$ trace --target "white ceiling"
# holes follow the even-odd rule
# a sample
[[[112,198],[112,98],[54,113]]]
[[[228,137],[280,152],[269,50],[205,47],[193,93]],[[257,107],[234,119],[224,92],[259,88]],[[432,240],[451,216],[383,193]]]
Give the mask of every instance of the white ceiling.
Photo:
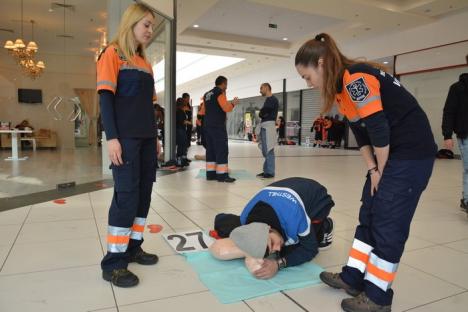
[[[448,15],[468,9],[468,0],[326,0],[322,1],[302,0],[178,0],[178,50],[190,52],[207,53],[243,57],[245,61],[178,87],[181,90],[192,90],[201,87],[220,73],[229,77],[241,75],[274,65],[276,62],[291,58],[302,43],[321,32],[330,33],[345,51],[348,45],[354,45],[360,41],[366,41],[389,34],[414,28],[434,22]],[[268,28],[269,21],[278,24],[278,30],[273,30]],[[200,28],[194,28],[193,24],[198,24]],[[289,41],[283,41],[282,37],[287,37]],[[401,47],[404,51],[404,42]],[[386,57],[392,55],[380,55]]]
[[[64,3],[64,0],[24,0],[24,11],[23,15],[24,23],[24,40],[28,42],[31,40],[31,25],[30,20],[36,21],[34,29],[35,40],[39,47],[39,53],[58,53],[63,54],[65,49],[65,54],[84,55],[92,55],[94,50],[99,47],[100,30],[104,30],[106,25],[106,16],[107,0],[66,0],[65,4],[75,5],[75,12],[67,10],[65,14],[65,34],[73,36],[73,39],[65,39],[56,36],[64,33],[64,8],[55,8],[53,12],[49,12],[52,2]],[[13,32],[0,31],[0,42],[2,48],[6,40],[14,40],[21,36],[21,0],[0,0],[0,28],[12,30]]]
[[[323,29],[331,25],[343,21],[335,18],[310,14],[298,11],[288,10],[278,7],[265,5],[245,0],[219,0],[211,9],[200,17],[195,23],[199,25],[199,30],[214,31],[229,34],[281,41],[286,37],[290,40],[294,41],[300,38],[302,34],[313,29]],[[277,24],[277,29],[269,28],[269,24]]]
[[[468,0],[294,0],[177,0],[177,29],[178,33],[177,44],[180,51],[238,57],[244,58],[244,61],[222,70],[226,76],[236,76],[271,66],[280,61],[289,60],[295,53],[299,45],[321,32],[327,32],[333,35],[342,48],[363,41],[414,28],[437,21],[448,15],[468,9]],[[33,19],[37,22],[35,29],[35,40],[39,46],[39,55],[44,52],[65,54],[91,55],[99,44],[100,30],[105,29],[107,16],[107,0],[66,0],[66,4],[76,5],[75,12],[66,12],[65,34],[73,35],[73,39],[58,38],[57,34],[63,34],[63,8],[48,12],[53,0],[24,0],[24,38],[29,42],[31,34],[29,20]],[[13,33],[0,30],[0,42],[2,47],[6,40],[13,40],[20,36],[20,0],[0,0],[0,29],[11,29]],[[219,72],[215,72],[179,87],[188,90],[212,81]],[[270,22],[279,25],[276,31],[267,27]],[[200,24],[200,28],[192,28],[195,23]],[[289,41],[283,41],[282,37],[287,37]],[[64,0],[55,0],[62,4]]]

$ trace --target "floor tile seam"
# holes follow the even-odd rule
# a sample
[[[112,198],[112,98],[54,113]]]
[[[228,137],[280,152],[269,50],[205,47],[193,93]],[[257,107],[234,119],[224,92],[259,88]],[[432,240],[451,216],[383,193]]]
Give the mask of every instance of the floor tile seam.
[[[250,306],[246,300],[242,300],[243,303],[247,306],[250,311],[255,312],[255,310]]]
[[[88,239],[96,238],[97,239],[99,238],[99,234],[98,236],[87,236],[72,238],[64,238],[58,239],[44,240],[28,241],[24,242],[22,241],[18,241],[17,240],[16,245],[22,245],[20,246],[26,245],[37,244],[56,243],[68,241],[72,241]]]
[[[175,232],[175,228],[173,227],[172,226],[166,219],[157,212],[155,211],[158,216],[169,226],[171,230]],[[152,208],[151,208],[151,209],[155,210]]]
[[[306,312],[309,312],[309,310],[308,310],[293,298],[284,291],[283,290],[279,292],[281,293],[302,310]]]
[[[19,223],[12,223],[4,224],[0,224],[0,228],[4,226],[17,226],[22,224],[22,222],[17,222]]]
[[[0,280],[7,277],[25,275],[41,273],[54,272],[64,271],[81,268],[92,267],[99,265],[101,264],[99,263],[95,263],[93,264],[89,264],[74,266],[64,267],[49,269],[40,270],[23,272],[7,273],[0,273]]]
[[[72,221],[76,221],[89,220],[93,220],[93,217],[89,217],[91,218],[83,218],[65,219],[54,220],[46,221],[42,221],[26,222],[26,224],[34,224],[51,223],[61,222]]]
[[[464,251],[459,249],[456,249],[456,248],[444,245],[440,245],[450,249],[454,251],[460,252],[466,254],[468,254],[468,251]]]
[[[439,244],[443,245],[448,244],[455,243],[468,240],[468,236],[467,238],[458,239],[453,241],[442,243]]]
[[[208,206],[205,203],[196,198],[192,196],[190,196],[190,199],[195,201],[204,206]],[[172,207],[173,204],[174,206],[177,204],[173,203],[167,199],[165,198],[162,199],[167,203],[170,203]]]
[[[421,307],[427,306],[453,297],[466,293],[468,293],[468,290],[467,290],[460,292],[446,297],[435,300],[430,302],[413,307],[408,309],[404,310],[404,312],[411,311]]]
[[[181,211],[176,207],[170,203],[165,199],[164,199],[167,203],[175,209],[186,218],[191,221],[194,225],[201,229],[203,228],[195,222],[196,221],[190,219],[186,214]],[[167,223],[174,229],[164,218],[162,219]],[[161,218],[163,217],[160,214]]]
[[[404,262],[399,262],[415,270],[428,275],[439,280],[449,284],[462,290],[468,291],[468,288],[465,287],[457,284],[451,281],[449,281],[443,278],[432,273],[427,272],[419,268],[407,263],[403,261]]]
[[[93,203],[91,197],[90,193],[88,191],[88,195],[90,202],[91,206],[94,220],[95,225],[98,236],[99,243],[101,248],[101,253],[104,257],[105,253],[103,243],[101,239],[101,234],[99,230],[98,222],[97,221]],[[114,302],[114,308],[119,312],[118,303],[117,305],[117,300],[114,288],[112,283],[110,281],[109,284],[111,289]]]
[[[16,245],[21,245],[21,246],[34,244],[37,245],[51,243],[58,243],[72,241],[87,240],[96,239],[100,239],[101,234],[97,236],[90,237],[92,236],[75,238],[61,239],[55,240],[41,241],[21,242],[16,242]]]
[[[439,243],[422,239],[419,237],[415,237],[417,238],[425,241],[426,242],[433,244],[432,245],[409,250],[406,252],[411,252],[423,249],[425,249],[437,247],[442,247],[450,249],[453,251],[455,251],[464,254],[468,253],[468,252],[463,251],[446,245],[462,241],[467,240],[466,238],[445,243]]]
[[[19,235],[20,235],[21,231],[24,226],[29,215],[32,209],[32,205],[29,209],[27,214],[16,234],[15,238],[12,243],[4,260],[1,266],[0,267],[0,275],[2,271],[12,251],[17,240]]]
[[[101,308],[90,310],[86,310],[86,312],[94,312],[105,311],[111,309],[117,309],[118,312],[118,310],[116,306],[112,306],[108,307]]]
[[[92,210],[94,222],[96,229],[96,230],[98,237],[99,243],[101,247],[101,251],[104,257],[104,248],[103,244],[101,240],[101,234],[99,230],[99,226],[97,221],[96,216],[93,205],[91,198],[91,196],[89,192],[88,191],[88,195],[92,208]]]
[[[171,296],[163,297],[157,299],[145,300],[141,301],[118,305],[118,307],[126,307],[134,305],[147,303],[156,302],[163,300],[181,297],[197,294],[208,293],[210,292],[209,289],[205,289],[207,290],[191,292],[183,294]]]

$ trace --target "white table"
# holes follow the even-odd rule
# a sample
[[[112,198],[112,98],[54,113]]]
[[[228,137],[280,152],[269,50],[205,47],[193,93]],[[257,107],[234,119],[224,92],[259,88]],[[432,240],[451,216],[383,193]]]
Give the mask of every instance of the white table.
[[[18,134],[27,133],[32,133],[32,130],[24,130],[12,129],[10,130],[0,130],[0,134],[1,133],[11,134],[12,144],[11,143],[12,149],[12,156],[5,159],[5,160],[9,161],[20,160],[25,160],[29,157],[25,157],[19,158],[18,155]]]

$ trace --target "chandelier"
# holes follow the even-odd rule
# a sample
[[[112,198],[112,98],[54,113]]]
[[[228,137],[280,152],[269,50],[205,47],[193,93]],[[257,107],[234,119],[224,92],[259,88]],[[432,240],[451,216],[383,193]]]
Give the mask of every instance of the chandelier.
[[[39,77],[43,72],[45,68],[45,65],[43,61],[35,61],[34,57],[38,49],[38,45],[34,41],[34,25],[35,21],[31,20],[32,34],[32,39],[26,46],[23,40],[23,0],[21,2],[21,38],[19,38],[14,42],[10,40],[6,41],[4,48],[7,49],[10,55],[15,58],[16,63],[21,67],[24,74],[28,76],[32,79]]]

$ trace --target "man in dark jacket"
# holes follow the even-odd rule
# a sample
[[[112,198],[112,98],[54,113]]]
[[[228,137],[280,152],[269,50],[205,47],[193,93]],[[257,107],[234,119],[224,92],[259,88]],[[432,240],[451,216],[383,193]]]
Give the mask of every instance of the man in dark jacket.
[[[257,278],[266,279],[273,277],[281,268],[299,265],[313,259],[319,251],[328,248],[332,242],[333,221],[328,216],[334,203],[326,188],[314,180],[297,177],[293,177],[274,182],[261,190],[247,203],[240,216],[229,214],[218,214],[215,219],[215,229],[220,237],[230,237],[241,250],[254,257],[250,248],[252,244],[251,240],[255,239],[255,254],[265,254],[265,258],[261,269],[253,273]],[[255,223],[260,223],[269,227],[269,231],[262,231],[256,227],[246,226]],[[240,240],[233,236],[236,232],[242,232],[242,236],[247,239]],[[276,259],[267,256],[276,253]]]
[[[451,85],[446,101],[443,112],[442,130],[444,138],[444,145],[446,149],[452,150],[454,145],[452,137],[453,131],[456,134],[463,163],[463,192],[460,207],[468,213],[468,73],[464,73],[459,76],[459,81]],[[468,65],[468,54],[466,60]]]
[[[265,102],[259,113],[259,117],[261,118],[260,128],[260,144],[263,156],[265,159],[263,166],[263,171],[256,176],[264,179],[273,178],[275,175],[275,159],[274,148],[277,141],[276,136],[276,121],[278,113],[279,105],[278,99],[272,94],[270,83],[263,83],[260,88],[260,92],[262,96],[266,97]]]

